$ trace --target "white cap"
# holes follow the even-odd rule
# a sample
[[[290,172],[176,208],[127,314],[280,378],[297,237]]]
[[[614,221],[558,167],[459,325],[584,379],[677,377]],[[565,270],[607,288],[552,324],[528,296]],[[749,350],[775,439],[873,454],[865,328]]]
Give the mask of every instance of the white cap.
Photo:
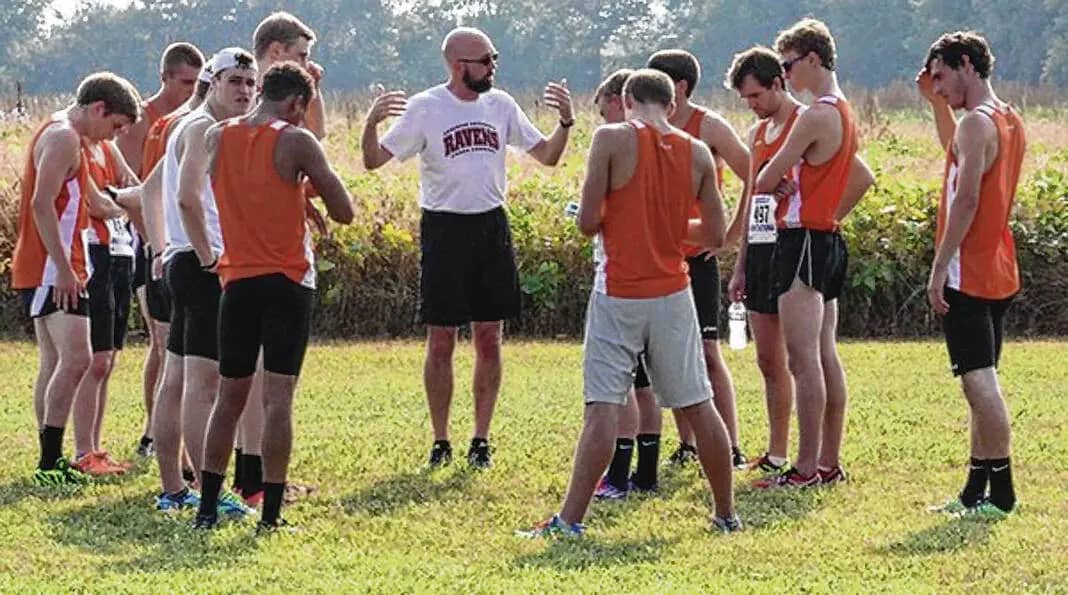
[[[250,67],[255,68],[255,61],[250,62],[246,59],[252,54],[243,48],[234,47],[230,47],[221,50],[214,55],[204,66],[198,78],[202,81],[210,83],[214,76],[224,70],[244,65]]]

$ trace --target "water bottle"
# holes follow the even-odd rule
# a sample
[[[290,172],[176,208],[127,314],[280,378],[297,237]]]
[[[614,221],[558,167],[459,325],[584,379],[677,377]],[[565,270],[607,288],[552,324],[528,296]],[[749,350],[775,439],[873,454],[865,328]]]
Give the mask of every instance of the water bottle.
[[[745,348],[747,343],[746,320],[746,307],[740,302],[733,302],[728,309],[729,327],[729,347],[734,350],[740,350]]]

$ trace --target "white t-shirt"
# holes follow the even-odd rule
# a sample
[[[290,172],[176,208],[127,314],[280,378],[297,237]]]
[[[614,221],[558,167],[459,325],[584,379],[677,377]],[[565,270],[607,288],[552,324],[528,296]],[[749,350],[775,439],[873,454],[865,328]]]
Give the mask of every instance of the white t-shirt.
[[[464,101],[456,97],[442,84],[410,97],[405,114],[395,121],[381,141],[382,146],[401,161],[420,154],[420,206],[428,210],[458,213],[482,213],[502,205],[506,196],[505,146],[512,146],[527,152],[546,139],[529,120],[513,98],[505,92],[495,89],[480,95],[475,101]]]
[[[194,250],[181,218],[178,193],[179,179],[179,163],[177,155],[178,140],[186,128],[195,121],[205,119],[213,123],[217,120],[202,106],[182,118],[175,126],[168,138],[163,163],[162,197],[166,238],[167,243],[162,255],[165,262],[178,253]],[[206,174],[201,198],[207,235],[212,251],[217,258],[223,251],[223,243],[217,208],[210,174]]]

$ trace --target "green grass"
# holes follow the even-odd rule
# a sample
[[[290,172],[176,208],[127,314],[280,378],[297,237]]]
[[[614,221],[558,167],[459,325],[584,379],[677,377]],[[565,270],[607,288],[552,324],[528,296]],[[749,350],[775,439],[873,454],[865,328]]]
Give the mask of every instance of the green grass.
[[[0,449],[6,456],[0,462],[0,591],[358,592],[523,592],[559,590],[597,592],[762,592],[809,591],[974,592],[1063,591],[1068,583],[1068,504],[1068,433],[1064,410],[1065,343],[1011,343],[1005,348],[1003,382],[1013,413],[1017,485],[1024,506],[1019,514],[1000,524],[952,521],[923,511],[959,490],[966,453],[966,412],[940,343],[849,343],[842,347],[853,398],[844,457],[854,481],[834,489],[772,494],[752,492],[743,474],[736,479],[738,508],[749,530],[726,538],[706,531],[710,499],[694,468],[663,474],[663,494],[613,505],[594,505],[587,537],[579,542],[524,541],[512,535],[558,508],[581,419],[581,347],[573,343],[508,343],[504,387],[494,429],[497,467],[486,473],[470,473],[460,464],[430,475],[420,470],[430,442],[421,378],[422,345],[408,342],[317,345],[310,351],[296,404],[297,434],[291,477],[320,485],[321,492],[286,512],[303,532],[256,541],[249,525],[232,525],[210,534],[192,532],[188,517],[166,517],[150,509],[157,488],[154,463],[144,463],[129,477],[61,494],[32,486],[28,480],[36,458],[30,391],[36,367],[32,344],[0,342]],[[104,440],[113,452],[129,457],[140,432],[139,347],[124,355],[114,380]],[[763,447],[765,414],[751,348],[726,354],[738,388],[743,444],[752,455]],[[470,430],[470,349],[460,350],[453,436],[462,446]]]

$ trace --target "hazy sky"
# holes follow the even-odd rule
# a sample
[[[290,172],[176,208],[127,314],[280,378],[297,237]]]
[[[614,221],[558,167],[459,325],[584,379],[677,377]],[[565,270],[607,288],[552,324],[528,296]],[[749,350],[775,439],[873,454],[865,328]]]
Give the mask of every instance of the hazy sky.
[[[54,8],[63,14],[68,15],[80,4],[81,0],[52,0],[51,7]],[[100,3],[121,6],[125,6],[131,3],[133,0],[99,0]],[[53,18],[50,12],[47,17],[50,22]]]

